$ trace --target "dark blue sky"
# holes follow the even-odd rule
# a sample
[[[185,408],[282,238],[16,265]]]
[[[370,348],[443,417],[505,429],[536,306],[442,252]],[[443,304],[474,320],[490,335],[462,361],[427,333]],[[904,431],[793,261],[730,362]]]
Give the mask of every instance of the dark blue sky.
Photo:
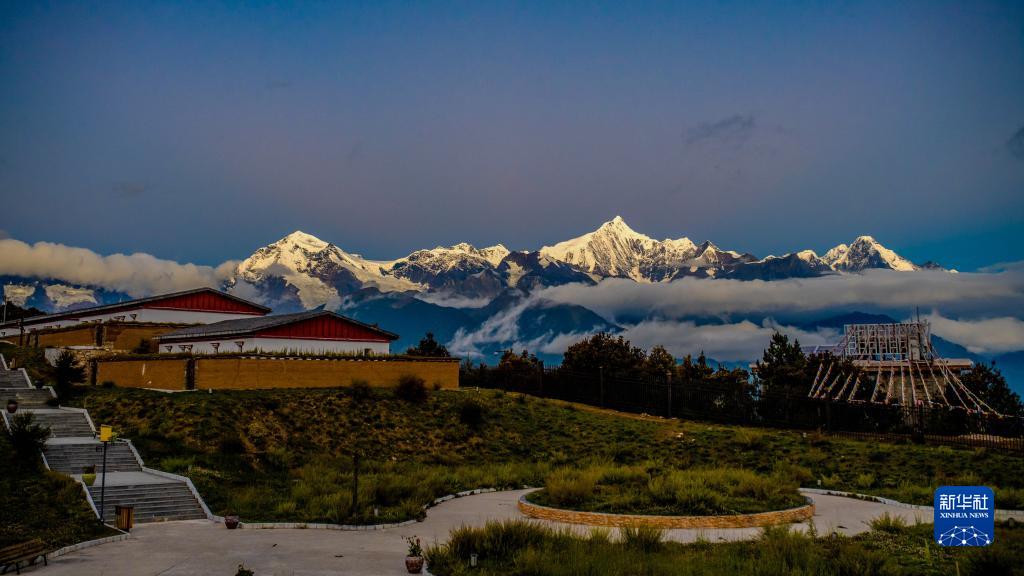
[[[531,249],[579,234],[620,213],[636,229],[658,237],[685,236],[763,255],[811,247],[818,251],[867,233],[908,257],[969,269],[1024,255],[1024,3],[941,2],[822,5],[585,3],[327,4],[288,9],[277,5],[29,3],[8,2],[0,10],[0,229],[24,241],[50,240],[110,252],[139,250],[167,258],[211,264],[240,256],[297,228],[370,257],[397,257],[417,248],[463,241]]]

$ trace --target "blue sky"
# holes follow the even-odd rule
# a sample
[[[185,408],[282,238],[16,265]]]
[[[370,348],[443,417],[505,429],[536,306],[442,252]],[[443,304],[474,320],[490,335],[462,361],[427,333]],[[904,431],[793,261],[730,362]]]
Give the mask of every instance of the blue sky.
[[[298,228],[370,257],[395,257],[421,247],[465,241],[530,249],[574,236],[619,213],[636,229],[658,237],[685,236],[759,254],[827,248],[866,233],[915,261],[933,260],[965,270],[1024,257],[1024,4],[965,2],[802,4],[767,7],[761,3],[324,3],[295,8],[274,4],[197,3],[11,3],[0,8],[0,227],[13,238],[86,246],[101,253],[142,251],[177,260],[212,264],[241,256]]]

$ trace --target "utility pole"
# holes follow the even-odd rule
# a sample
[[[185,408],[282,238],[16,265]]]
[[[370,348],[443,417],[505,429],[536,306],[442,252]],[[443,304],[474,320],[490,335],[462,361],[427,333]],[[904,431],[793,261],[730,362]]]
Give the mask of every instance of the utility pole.
[[[107,470],[107,449],[112,437],[112,427],[104,425],[100,427],[100,440],[103,446],[103,468],[101,484],[100,515],[100,519],[101,523],[105,523],[105,489]]]

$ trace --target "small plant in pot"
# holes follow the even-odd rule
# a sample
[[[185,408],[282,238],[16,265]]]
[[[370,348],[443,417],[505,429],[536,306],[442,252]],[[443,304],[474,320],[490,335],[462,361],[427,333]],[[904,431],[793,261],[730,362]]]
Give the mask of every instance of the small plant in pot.
[[[405,563],[407,570],[410,574],[417,574],[422,573],[424,562],[423,551],[419,537],[407,537],[408,546],[408,554],[405,559]]]
[[[18,401],[13,398],[7,400],[6,408],[8,413],[13,414],[17,411],[18,407]]]
[[[92,486],[96,479],[96,469],[95,465],[91,465],[83,468],[82,479],[84,483],[88,486]]]
[[[240,521],[239,516],[234,514],[229,513],[224,516],[224,520],[225,526],[229,529],[235,529],[239,527]]]

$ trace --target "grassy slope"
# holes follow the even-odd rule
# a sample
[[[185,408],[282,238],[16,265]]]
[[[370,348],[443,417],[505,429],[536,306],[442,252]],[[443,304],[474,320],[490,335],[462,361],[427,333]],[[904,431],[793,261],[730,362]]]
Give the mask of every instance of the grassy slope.
[[[994,545],[984,548],[943,548],[932,542],[932,526],[924,525],[869,532],[853,537],[812,538],[777,528],[766,530],[760,540],[747,542],[681,544],[664,542],[627,535],[625,542],[609,541],[608,531],[593,531],[590,537],[579,537],[526,523],[493,523],[483,528],[464,528],[453,531],[449,544],[427,551],[431,572],[443,576],[477,575],[486,576],[543,574],[550,576],[588,574],[664,576],[703,575],[815,575],[844,576],[891,575],[939,575],[988,576],[996,574],[1024,574],[1024,527],[997,526]],[[470,568],[468,560],[471,553],[479,554],[479,567]]]
[[[414,517],[431,498],[458,490],[487,486],[539,485],[555,467],[593,462],[638,463],[653,461],[668,467],[719,466],[740,467],[763,473],[783,473],[807,485],[854,490],[928,505],[934,487],[944,483],[996,485],[999,507],[1023,508],[1024,458],[989,450],[882,444],[787,432],[632,417],[562,403],[491,391],[433,391],[424,405],[413,405],[394,398],[388,391],[376,391],[368,400],[356,401],[347,389],[285,390],[166,394],[141,390],[92,388],[77,398],[75,404],[88,408],[96,422],[113,424],[119,434],[132,438],[150,466],[190,476],[215,511],[239,513],[246,520],[371,521],[373,504],[380,508],[379,522]],[[362,448],[359,508],[354,518],[349,513],[353,446]],[[472,400],[484,406],[481,424],[460,421],[461,404]]]
[[[36,468],[23,469],[15,466],[5,465],[0,478],[0,548],[35,538],[41,538],[51,550],[75,543],[111,535],[115,532],[101,525],[86,501],[80,485],[66,476]],[[5,430],[0,436],[0,461],[13,464],[14,456],[8,435]]]

